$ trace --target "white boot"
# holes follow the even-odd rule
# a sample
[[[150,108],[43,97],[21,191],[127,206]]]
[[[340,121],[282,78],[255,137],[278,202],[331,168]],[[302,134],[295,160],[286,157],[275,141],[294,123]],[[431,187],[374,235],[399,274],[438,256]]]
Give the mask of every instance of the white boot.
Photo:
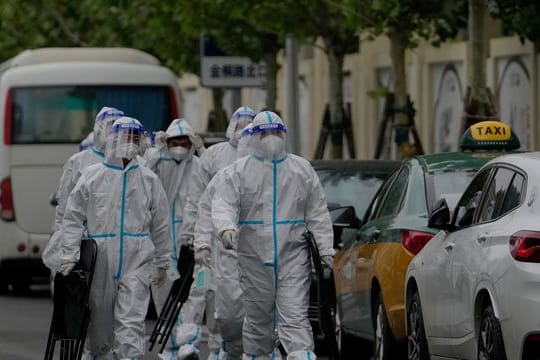
[[[191,344],[187,344],[180,347],[177,354],[177,360],[198,360],[199,358],[199,351],[196,347]]]

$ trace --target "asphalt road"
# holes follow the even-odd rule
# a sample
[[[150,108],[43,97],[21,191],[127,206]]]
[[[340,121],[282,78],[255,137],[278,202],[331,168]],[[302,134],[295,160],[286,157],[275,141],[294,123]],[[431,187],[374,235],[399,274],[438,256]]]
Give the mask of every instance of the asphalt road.
[[[0,359],[5,360],[32,360],[43,359],[46,347],[53,307],[53,303],[46,285],[42,287],[33,287],[31,293],[23,296],[9,295],[0,295]],[[145,360],[158,360],[157,351],[155,348],[152,353],[148,353],[145,357]],[[149,336],[155,323],[155,320],[147,320],[147,335]],[[206,358],[206,348],[201,349],[202,359]]]
[[[33,360],[42,359],[45,352],[52,313],[53,305],[47,286],[33,287],[31,293],[23,296],[9,295],[0,295],[0,359],[13,360]],[[157,352],[155,349],[153,352],[146,355],[144,360],[158,360]],[[155,320],[147,320],[147,335],[149,336],[155,323]],[[206,346],[201,349],[201,359],[206,359],[207,353]],[[318,359],[326,359],[322,356],[318,356]],[[203,341],[207,335],[203,334]]]

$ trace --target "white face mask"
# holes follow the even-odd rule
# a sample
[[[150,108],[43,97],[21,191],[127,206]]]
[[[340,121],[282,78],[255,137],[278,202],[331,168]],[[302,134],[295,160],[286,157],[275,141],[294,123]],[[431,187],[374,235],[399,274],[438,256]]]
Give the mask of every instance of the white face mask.
[[[131,160],[137,156],[139,151],[139,147],[137,144],[131,143],[126,143],[118,145],[117,150],[117,154],[116,152],[117,157]]]
[[[175,146],[177,147],[170,147],[169,146],[168,151],[172,158],[178,161],[184,160],[184,159],[188,157],[189,153],[190,150],[184,147],[180,146]]]
[[[260,140],[260,149],[264,158],[276,159],[285,153],[285,145],[284,141],[281,137],[274,135],[268,135]]]

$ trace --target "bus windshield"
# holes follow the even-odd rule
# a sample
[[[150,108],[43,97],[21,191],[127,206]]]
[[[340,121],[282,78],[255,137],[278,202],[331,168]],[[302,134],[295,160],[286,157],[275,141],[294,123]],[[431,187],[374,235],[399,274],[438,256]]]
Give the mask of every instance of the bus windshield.
[[[170,96],[171,89],[167,86],[148,86],[130,85],[96,86],[82,86],[15,87],[11,89],[11,138],[13,144],[45,144],[78,143],[92,131],[96,114],[104,106],[114,107],[123,111],[126,115],[139,119],[148,131],[165,129],[176,114],[175,105],[170,103],[174,96]]]

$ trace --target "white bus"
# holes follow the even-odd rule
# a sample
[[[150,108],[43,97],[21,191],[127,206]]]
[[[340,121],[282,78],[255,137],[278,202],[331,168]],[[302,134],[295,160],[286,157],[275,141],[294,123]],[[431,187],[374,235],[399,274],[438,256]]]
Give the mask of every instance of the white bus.
[[[112,106],[141,121],[147,130],[165,129],[172,119],[178,117],[180,97],[176,76],[151,55],[134,49],[120,48],[45,48],[25,51],[0,65],[0,111],[2,122],[0,126],[0,292],[6,292],[11,284],[14,291],[26,291],[32,282],[43,281],[48,283],[48,271],[41,262],[41,255],[50,235],[55,209],[49,202],[56,189],[64,162],[77,151],[79,142],[92,130],[96,113],[103,106]]]

